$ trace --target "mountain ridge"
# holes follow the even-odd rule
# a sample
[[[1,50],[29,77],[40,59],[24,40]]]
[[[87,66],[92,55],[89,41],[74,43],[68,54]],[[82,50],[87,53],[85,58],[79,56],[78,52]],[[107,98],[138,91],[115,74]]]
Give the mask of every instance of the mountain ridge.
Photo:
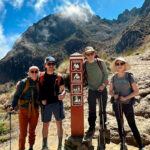
[[[144,36],[137,32],[130,32],[131,28],[135,24],[140,20],[141,12],[144,14],[143,8],[147,10],[147,7],[144,7],[147,0],[146,0],[142,8],[134,8],[130,11],[126,10],[118,16],[117,20],[101,19],[98,15],[92,14],[89,10],[78,5],[72,5],[68,7],[60,12],[53,15],[51,14],[43,18],[28,28],[15,43],[12,49],[0,62],[0,71],[2,72],[0,75],[1,82],[6,82],[9,80],[17,80],[25,76],[25,72],[27,72],[29,66],[33,65],[37,65],[42,71],[43,67],[43,61],[46,56],[51,55],[56,57],[58,64],[69,57],[71,53],[78,52],[82,53],[87,45],[93,46],[98,52],[106,54],[119,53],[127,49],[127,46],[131,44],[126,40],[131,38],[128,36],[135,37],[134,42],[137,37]],[[140,46],[143,42],[140,43],[134,46]],[[11,66],[11,68],[7,69],[6,66]],[[77,13],[80,12],[80,15]]]

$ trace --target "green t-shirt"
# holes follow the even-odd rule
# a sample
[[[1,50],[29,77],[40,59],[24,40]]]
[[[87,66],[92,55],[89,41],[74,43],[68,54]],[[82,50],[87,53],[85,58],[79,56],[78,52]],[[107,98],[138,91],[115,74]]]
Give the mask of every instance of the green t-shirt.
[[[97,90],[99,86],[103,84],[104,83],[106,84],[108,77],[108,73],[106,65],[104,62],[104,61],[101,60],[102,67],[103,67],[104,72],[103,74],[97,62],[97,59],[94,59],[96,60],[92,63],[89,63],[87,60],[86,65],[86,69],[88,77],[88,83],[89,89],[93,90]]]

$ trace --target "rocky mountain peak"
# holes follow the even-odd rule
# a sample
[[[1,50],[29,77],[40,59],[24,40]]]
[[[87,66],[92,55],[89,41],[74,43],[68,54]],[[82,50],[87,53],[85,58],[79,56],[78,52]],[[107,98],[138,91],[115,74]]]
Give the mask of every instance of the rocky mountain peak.
[[[142,7],[141,8],[141,13],[147,15],[149,14],[150,10],[150,0],[145,0],[145,1]]]
[[[138,15],[139,14],[139,10],[141,9],[139,9],[135,7],[130,11],[127,9],[122,13],[118,16],[117,22],[119,23],[123,22],[121,23],[129,21],[131,19],[133,18],[131,17],[134,17]]]

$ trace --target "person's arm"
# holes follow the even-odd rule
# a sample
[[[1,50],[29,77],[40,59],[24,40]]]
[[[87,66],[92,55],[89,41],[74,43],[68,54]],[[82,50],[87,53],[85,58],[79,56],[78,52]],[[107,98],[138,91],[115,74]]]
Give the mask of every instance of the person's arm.
[[[113,97],[115,98],[113,99],[118,99],[119,95],[118,94],[114,94],[114,91],[112,82],[111,81],[109,89],[109,94]]]
[[[108,75],[107,67],[104,61],[101,61],[101,65],[102,65],[104,71],[103,76],[104,76],[102,82],[103,83],[99,86],[98,90],[100,91],[103,91],[104,89],[107,85]]]
[[[134,97],[139,94],[139,89],[135,81],[134,83],[133,81],[132,86],[133,92],[129,95],[125,97],[121,96],[120,99],[123,101],[125,101]]]
[[[65,94],[66,94],[64,85],[61,85],[60,88],[60,93],[62,93],[58,95],[58,99],[61,100],[63,100],[65,98]]]
[[[108,79],[108,72],[107,67],[104,61],[102,61],[102,64],[104,72],[104,77],[102,83],[103,86],[105,83],[105,87]]]
[[[8,108],[8,112],[10,112],[18,105],[18,101],[22,93],[24,88],[25,88],[25,83],[26,85],[25,80],[21,80],[19,83],[19,85],[18,82],[16,83],[18,84],[17,86],[16,92],[15,92],[11,106]]]
[[[45,105],[46,105],[47,101],[46,100],[46,94],[47,90],[46,92],[47,88],[46,89],[44,85],[43,87],[43,83],[41,84],[40,82],[40,97],[39,95],[40,104]]]
[[[61,100],[63,100],[65,96],[66,92],[65,91],[64,80],[65,79],[61,78],[59,90],[60,94],[58,95],[58,99]]]

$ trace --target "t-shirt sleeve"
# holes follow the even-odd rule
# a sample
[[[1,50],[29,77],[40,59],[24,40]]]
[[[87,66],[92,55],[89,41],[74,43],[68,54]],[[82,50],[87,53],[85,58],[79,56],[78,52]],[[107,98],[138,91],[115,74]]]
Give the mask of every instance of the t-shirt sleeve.
[[[130,80],[131,84],[136,83],[136,80],[134,76],[132,75],[134,74],[130,74]]]

